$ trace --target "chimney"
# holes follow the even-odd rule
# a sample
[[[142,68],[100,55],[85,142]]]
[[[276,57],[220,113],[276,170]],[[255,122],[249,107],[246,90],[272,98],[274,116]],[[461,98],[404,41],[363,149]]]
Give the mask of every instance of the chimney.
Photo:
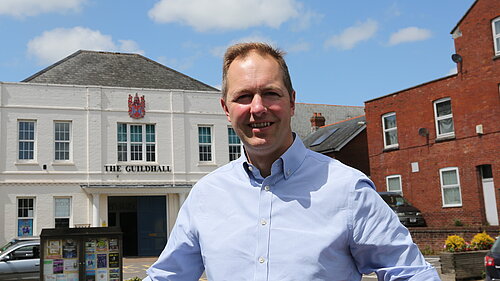
[[[323,114],[314,112],[313,115],[310,120],[311,124],[311,132],[313,132],[317,131],[318,128],[324,126],[325,124],[325,118],[321,115]]]

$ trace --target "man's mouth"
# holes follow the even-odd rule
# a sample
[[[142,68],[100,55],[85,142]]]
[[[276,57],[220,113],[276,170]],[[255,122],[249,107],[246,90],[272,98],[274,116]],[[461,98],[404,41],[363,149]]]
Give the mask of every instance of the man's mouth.
[[[261,123],[254,123],[250,124],[250,127],[255,128],[262,128],[270,126],[273,123],[269,122],[263,122]]]

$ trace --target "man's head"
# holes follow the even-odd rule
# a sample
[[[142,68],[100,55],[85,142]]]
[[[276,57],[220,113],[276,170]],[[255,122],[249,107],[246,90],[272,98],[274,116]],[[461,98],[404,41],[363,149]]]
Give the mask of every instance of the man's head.
[[[222,96],[226,100],[228,83],[227,78],[227,72],[232,62],[237,58],[243,58],[247,56],[250,52],[256,52],[263,56],[268,55],[275,59],[279,65],[282,73],[283,82],[288,91],[290,96],[294,92],[290,76],[287,65],[284,59],[285,52],[275,48],[268,44],[259,42],[253,42],[251,43],[242,43],[236,44],[231,46],[227,49],[223,59]]]
[[[243,143],[250,163],[262,162],[264,166],[269,166],[284,153],[293,142],[291,127],[291,118],[294,113],[295,103],[295,93],[291,87],[291,83],[286,83],[286,80],[290,81],[287,71],[285,76],[283,70],[286,66],[280,52],[274,51],[270,54],[266,51],[261,51],[261,48],[265,50],[273,50],[268,45],[257,43],[238,45],[229,48],[228,53],[234,53],[234,48],[247,50],[239,55],[225,55],[228,59],[224,61],[224,96],[221,100],[221,104],[233,128]],[[250,46],[260,46],[254,49]],[[281,60],[276,59],[277,55]]]

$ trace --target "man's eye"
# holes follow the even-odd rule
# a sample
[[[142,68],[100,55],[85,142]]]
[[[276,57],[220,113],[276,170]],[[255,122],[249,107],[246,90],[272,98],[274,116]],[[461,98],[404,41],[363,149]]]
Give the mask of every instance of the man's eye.
[[[244,94],[237,96],[235,99],[236,102],[243,103],[251,102],[252,96],[249,94]]]

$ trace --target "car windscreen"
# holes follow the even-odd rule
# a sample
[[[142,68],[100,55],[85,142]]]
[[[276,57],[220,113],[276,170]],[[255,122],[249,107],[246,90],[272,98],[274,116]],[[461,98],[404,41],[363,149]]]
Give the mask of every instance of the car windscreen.
[[[497,238],[496,242],[494,244],[491,249],[491,252],[495,253],[499,253],[500,255],[500,238]]]
[[[14,242],[16,241],[12,240],[8,242],[4,245],[0,247],[0,253],[4,252],[6,250],[11,246],[16,243]]]
[[[387,204],[391,206],[406,206],[410,204],[401,196],[397,195],[396,195],[382,195],[382,197]]]

